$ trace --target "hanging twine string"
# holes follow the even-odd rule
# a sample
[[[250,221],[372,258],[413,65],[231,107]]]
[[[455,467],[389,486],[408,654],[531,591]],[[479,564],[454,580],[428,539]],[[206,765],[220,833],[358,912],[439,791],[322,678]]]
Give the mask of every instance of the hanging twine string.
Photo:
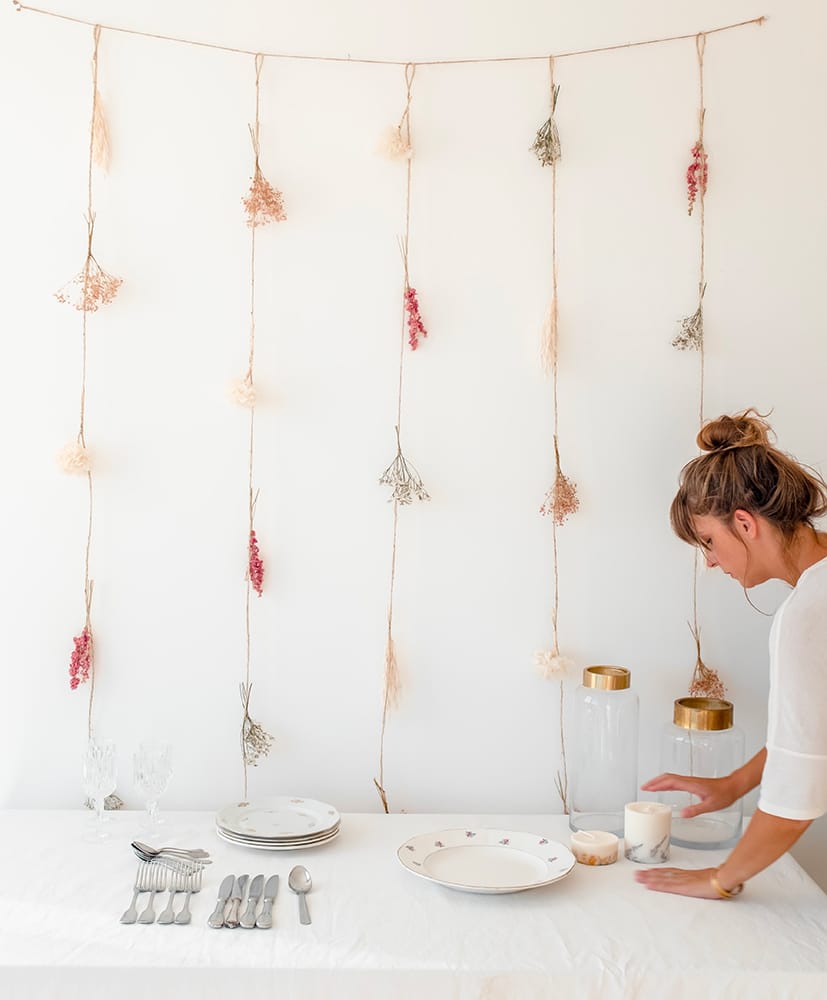
[[[705,263],[705,199],[707,187],[707,156],[704,143],[705,105],[704,90],[704,57],[707,37],[702,33],[696,36],[695,42],[698,70],[699,99],[698,118],[698,137],[694,150],[690,176],[695,182],[692,189],[697,199],[699,214],[699,254],[698,307],[692,319],[696,320],[694,328],[697,332],[696,345],[699,357],[699,389],[698,420],[699,430],[703,425],[704,417],[705,369],[705,340],[703,318],[703,299],[706,288]],[[700,554],[696,547],[693,562],[692,604],[692,621],[689,626],[696,649],[696,658],[689,690],[690,695],[717,698],[724,698],[726,689],[717,671],[707,666],[702,658],[698,606],[698,589]]]
[[[400,243],[403,265],[403,288],[399,359],[396,425],[397,457],[379,480],[394,487],[392,496],[393,508],[391,564],[390,574],[384,675],[383,680],[383,703],[380,732],[379,761],[379,777],[373,779],[385,813],[390,812],[387,793],[384,785],[384,750],[387,721],[390,710],[397,707],[401,685],[393,635],[393,608],[398,545],[399,505],[409,503],[414,499],[429,499],[415,469],[407,463],[402,453],[401,442],[402,409],[406,330],[406,294],[409,287],[408,255],[410,234],[412,177],[412,158],[407,156],[406,162],[404,230]],[[416,70],[416,64],[409,63],[404,66],[406,97],[405,107],[399,123],[399,131],[409,150],[412,145],[411,114],[412,88]]]
[[[252,389],[254,368],[256,322],[256,239],[257,223],[250,226],[251,240],[250,263],[250,308],[248,364],[244,381],[250,390],[249,406],[248,489],[248,568],[246,578],[245,611],[245,681],[239,686],[243,710],[241,732],[241,747],[243,771],[243,802],[248,800],[248,767],[257,765],[258,761],[269,753],[274,738],[250,716],[251,680],[251,596],[254,588],[260,597],[262,591],[263,569],[254,528],[255,512],[258,495],[253,486],[254,466],[255,395]],[[255,158],[254,177],[260,177],[260,84],[264,58],[260,53],[255,55],[255,123],[250,129]]]
[[[105,30],[146,38],[246,55],[257,55],[256,51],[209,42],[109,25],[103,25]],[[575,57],[684,40],[696,37],[697,32],[686,34],[659,37],[585,49],[565,51],[555,55],[557,59]],[[319,56],[291,53],[265,52],[264,57],[269,58],[376,65],[390,65],[401,66],[410,65],[410,61]],[[482,64],[487,63],[528,62],[548,59],[548,54],[532,56],[521,56],[417,61],[419,66]],[[74,23],[92,26],[91,21],[23,4],[16,0],[10,0],[18,12],[26,11]],[[762,25],[767,19],[766,15],[721,26],[703,31],[704,36],[754,25]]]

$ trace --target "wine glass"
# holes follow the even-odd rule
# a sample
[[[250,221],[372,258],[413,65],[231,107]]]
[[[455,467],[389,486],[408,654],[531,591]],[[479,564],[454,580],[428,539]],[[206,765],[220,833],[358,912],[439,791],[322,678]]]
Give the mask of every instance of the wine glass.
[[[167,741],[154,740],[141,742],[133,757],[133,775],[135,786],[145,798],[146,812],[141,826],[145,831],[152,833],[165,823],[164,819],[158,816],[158,800],[166,789],[172,773],[171,746]]]
[[[83,790],[94,805],[96,816],[94,826],[90,833],[90,839],[97,841],[107,839],[109,835],[104,826],[104,814],[105,798],[116,789],[116,767],[115,746],[113,740],[89,738],[82,760],[82,780]]]

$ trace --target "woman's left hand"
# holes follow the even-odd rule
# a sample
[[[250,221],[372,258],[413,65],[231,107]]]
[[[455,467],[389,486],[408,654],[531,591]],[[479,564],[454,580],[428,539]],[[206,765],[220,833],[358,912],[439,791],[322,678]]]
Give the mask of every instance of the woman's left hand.
[[[655,891],[679,894],[701,898],[716,899],[720,897],[709,880],[716,875],[716,868],[711,868],[696,870],[687,870],[675,868],[652,868],[635,872],[635,880],[647,888]]]

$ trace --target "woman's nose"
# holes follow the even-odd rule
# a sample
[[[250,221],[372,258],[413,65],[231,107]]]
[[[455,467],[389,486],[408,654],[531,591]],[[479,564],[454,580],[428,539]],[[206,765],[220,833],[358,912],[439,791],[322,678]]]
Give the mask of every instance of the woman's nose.
[[[711,553],[705,553],[704,556],[707,568],[715,568],[718,564],[717,560],[713,557]]]

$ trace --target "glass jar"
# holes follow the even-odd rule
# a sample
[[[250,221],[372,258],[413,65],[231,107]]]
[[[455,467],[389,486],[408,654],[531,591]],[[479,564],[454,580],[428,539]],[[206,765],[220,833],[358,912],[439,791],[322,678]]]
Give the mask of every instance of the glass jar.
[[[625,803],[637,800],[638,722],[639,709],[637,694],[630,689],[631,672],[626,668],[614,666],[589,666],[584,669],[582,682],[575,693],[574,718],[575,734],[571,772],[569,826],[574,831],[601,830],[623,837]]]
[[[733,725],[733,706],[731,702],[715,699],[687,697],[674,701],[673,723],[664,728],[661,747],[661,770],[689,776],[715,778],[726,776],[744,764],[744,737],[742,731]],[[743,816],[743,800],[739,799],[728,808],[686,819],[680,816],[681,810],[698,802],[698,797],[686,792],[671,791],[659,794],[659,800],[672,806],[672,843],[681,846],[704,849],[717,849],[731,846],[741,834]]]

